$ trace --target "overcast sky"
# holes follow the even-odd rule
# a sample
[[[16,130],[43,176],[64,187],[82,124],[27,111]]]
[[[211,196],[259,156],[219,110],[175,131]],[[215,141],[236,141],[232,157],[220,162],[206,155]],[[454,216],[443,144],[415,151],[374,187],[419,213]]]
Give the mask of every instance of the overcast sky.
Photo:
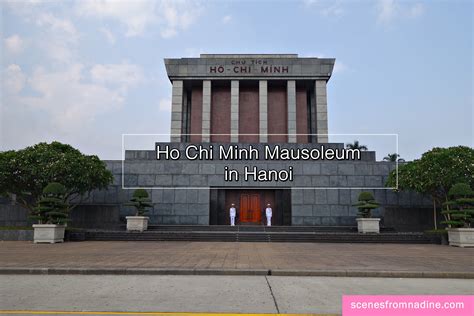
[[[1,1],[2,87],[0,118],[0,150],[17,149],[43,141],[57,140],[68,143],[88,154],[95,154],[104,159],[121,159],[121,133],[169,133],[171,85],[166,76],[163,61],[164,57],[197,57],[201,53],[297,53],[301,56],[336,57],[335,71],[328,84],[329,133],[399,133],[399,153],[406,159],[414,159],[434,146],[473,145],[473,1],[279,1],[102,1]],[[395,150],[393,137],[383,140],[360,136],[330,137],[330,141],[360,140],[370,148],[378,150],[379,158]]]

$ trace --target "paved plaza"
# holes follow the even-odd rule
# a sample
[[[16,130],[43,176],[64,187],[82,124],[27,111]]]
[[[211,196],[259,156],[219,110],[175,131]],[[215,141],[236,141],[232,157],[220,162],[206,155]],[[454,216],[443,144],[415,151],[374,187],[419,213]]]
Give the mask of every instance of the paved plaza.
[[[0,242],[0,269],[15,268],[102,269],[162,269],[223,271],[228,270],[266,272],[270,269],[275,276],[280,272],[287,276],[294,272],[317,271],[319,276],[324,272],[352,272],[361,274],[347,274],[351,276],[361,276],[370,272],[369,276],[388,276],[382,273],[414,273],[413,277],[442,277],[444,273],[451,274],[443,277],[453,277],[457,273],[462,278],[474,275],[474,249],[469,249],[427,244],[359,244],[337,243],[263,243],[199,242],[141,242],[88,241],[84,242],[69,242],[61,244],[34,244],[30,242]]]

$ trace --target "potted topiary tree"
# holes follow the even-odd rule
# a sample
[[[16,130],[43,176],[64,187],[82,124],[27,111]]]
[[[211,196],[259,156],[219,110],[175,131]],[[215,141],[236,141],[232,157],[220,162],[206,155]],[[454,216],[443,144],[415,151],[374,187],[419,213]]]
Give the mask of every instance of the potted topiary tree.
[[[372,218],[372,210],[379,207],[379,203],[376,202],[371,192],[361,192],[358,198],[358,202],[352,205],[357,207],[359,211],[358,214],[359,217],[356,219],[359,233],[380,233],[380,218]]]
[[[448,220],[441,222],[448,225],[447,229],[448,233],[449,245],[461,247],[474,247],[474,230],[471,226],[474,221],[474,192],[467,183],[459,183],[450,188],[448,195],[450,200],[444,204],[447,209],[442,212],[448,219]]]
[[[30,217],[38,221],[38,224],[33,224],[34,232],[34,243],[52,243],[63,242],[64,238],[66,223],[68,219],[68,205],[65,201],[66,189],[62,184],[56,182],[52,182],[45,187],[36,207],[34,208]]]
[[[149,217],[143,216],[148,212],[148,208],[152,207],[151,200],[146,190],[142,189],[138,189],[134,191],[132,199],[126,205],[135,207],[136,211],[135,216],[126,216],[127,224],[127,231],[138,231],[142,232],[147,230]]]

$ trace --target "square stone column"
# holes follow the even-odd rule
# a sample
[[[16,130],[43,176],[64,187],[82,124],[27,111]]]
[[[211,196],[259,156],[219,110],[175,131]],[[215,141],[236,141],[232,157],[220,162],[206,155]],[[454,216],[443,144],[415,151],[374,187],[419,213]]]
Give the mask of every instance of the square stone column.
[[[172,84],[172,96],[171,119],[171,127],[170,138],[171,142],[181,142],[182,126],[183,99],[183,80],[174,80]]]
[[[259,83],[259,133],[260,133],[259,137],[259,141],[263,143],[268,142],[268,85],[266,80],[260,80]]]
[[[287,123],[288,131],[288,143],[296,143],[297,139],[296,132],[296,80],[287,80],[287,109],[288,113],[287,117],[288,121]]]
[[[203,80],[203,85],[202,108],[202,142],[210,142],[210,130],[211,124],[210,126],[211,114],[211,81],[209,80]]]
[[[315,83],[316,108],[316,125],[317,143],[328,143],[328,127],[327,104],[327,97],[326,80],[316,80]]]
[[[232,80],[231,83],[231,112],[230,133],[231,133],[230,137],[230,141],[233,142],[238,142],[239,140],[239,81],[237,80]]]

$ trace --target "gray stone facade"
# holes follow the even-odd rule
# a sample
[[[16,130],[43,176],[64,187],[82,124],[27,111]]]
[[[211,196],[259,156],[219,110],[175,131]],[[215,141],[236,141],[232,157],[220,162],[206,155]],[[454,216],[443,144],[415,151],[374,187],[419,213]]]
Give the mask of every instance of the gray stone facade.
[[[149,214],[151,224],[180,224],[209,225],[210,207],[210,189],[219,187],[234,188],[289,188],[291,192],[291,225],[354,226],[357,210],[352,206],[361,191],[372,191],[381,206],[373,215],[383,217],[389,208],[391,221],[397,218],[396,209],[403,209],[406,216],[411,208],[430,219],[431,200],[411,192],[395,192],[383,188],[389,172],[395,168],[395,163],[375,161],[375,152],[363,152],[362,161],[299,161],[295,162],[271,161],[238,161],[228,162],[215,160],[211,161],[191,161],[183,159],[175,161],[157,161],[155,151],[127,151],[124,166],[123,184],[125,188],[146,187],[153,201],[153,208]],[[133,209],[124,205],[132,196],[134,189],[122,189],[122,161],[105,161],[108,169],[114,174],[114,182],[105,190],[94,191],[88,199],[83,201],[80,213],[73,216],[73,222],[79,226],[91,228],[93,222],[103,222],[107,218],[107,224],[98,227],[114,228],[113,220],[118,222],[118,218],[133,214]],[[225,183],[223,175],[225,165],[242,171],[245,166],[255,166],[265,169],[284,169],[291,165],[294,170],[294,182],[246,182],[242,180],[236,183]],[[0,225],[25,225],[27,221],[18,218],[18,209],[13,213],[12,209],[19,207],[4,203],[0,209]],[[321,144],[281,144],[286,147],[317,147]],[[163,143],[184,150],[186,143]],[[344,144],[326,144],[323,146],[342,147]],[[207,142],[206,146],[213,145],[216,149],[219,144]],[[261,150],[264,144],[252,144]],[[26,217],[26,212],[22,211],[21,216]],[[238,144],[243,147],[250,144]],[[367,187],[381,189],[363,189]],[[421,221],[418,226],[423,226]]]
[[[201,79],[205,78],[209,79],[228,78],[243,79],[251,77],[256,79],[261,78],[315,79],[323,79],[327,80],[332,74],[335,62],[334,58],[299,57],[295,54],[221,54],[212,55],[206,54],[201,54],[200,58],[176,58],[164,60],[167,73],[170,80],[197,79]],[[281,67],[270,69],[266,66]],[[252,67],[246,71],[242,67]]]
[[[186,224],[209,225],[210,188],[291,188],[291,205],[292,225],[320,225],[324,226],[339,225],[354,226],[357,210],[351,205],[357,201],[358,194],[362,191],[372,191],[382,206],[373,214],[383,218],[385,208],[408,207],[429,208],[432,201],[414,193],[397,193],[383,187],[390,171],[395,168],[395,163],[381,162],[375,161],[375,152],[364,152],[361,161],[293,161],[289,162],[277,161],[191,161],[184,159],[173,161],[157,161],[155,151],[126,151],[123,183],[126,188],[147,187],[155,204],[150,216],[153,224]],[[224,182],[224,166],[242,171],[245,166],[256,166],[260,169],[286,169],[292,165],[295,179],[291,182],[246,182],[241,178],[239,182]],[[131,210],[123,205],[131,196],[133,189],[121,189],[121,161],[107,161],[108,168],[114,172],[115,181],[108,191],[95,191],[89,203],[119,204],[122,216],[130,214]],[[287,147],[317,147],[322,145],[283,144]],[[180,143],[162,143],[183,150],[186,144]],[[325,144],[325,146],[342,147],[343,144]],[[215,149],[220,144],[210,143]],[[252,144],[256,147],[263,148],[261,144]],[[249,144],[240,144],[240,146],[249,146]]]
[[[296,118],[296,81],[292,80],[287,80],[287,100],[288,114],[287,112],[288,120],[288,143],[296,143],[297,139],[296,135],[297,131],[296,129],[297,125]]]
[[[183,108],[182,110],[183,104],[183,81],[179,80],[175,80],[173,83],[172,92],[172,103],[171,110],[172,108],[171,123],[171,127],[170,136],[172,141],[180,141],[181,137],[182,116]]]

